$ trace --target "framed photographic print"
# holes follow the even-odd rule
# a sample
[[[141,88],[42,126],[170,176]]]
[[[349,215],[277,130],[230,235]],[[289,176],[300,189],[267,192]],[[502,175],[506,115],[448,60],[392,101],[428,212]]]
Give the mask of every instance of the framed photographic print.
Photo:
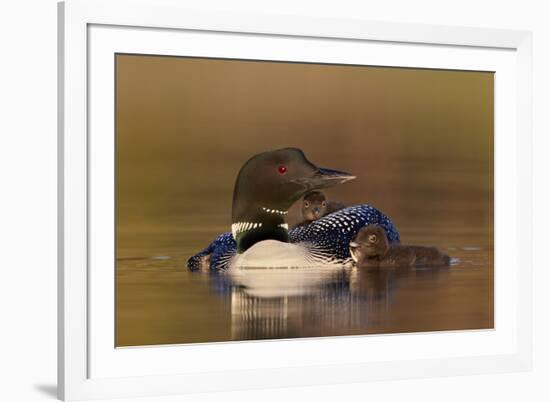
[[[531,34],[527,32],[269,15],[248,15],[184,9],[178,1],[100,1],[72,0],[59,4],[59,147],[60,151],[59,391],[64,400],[169,394],[525,370],[531,367]]]

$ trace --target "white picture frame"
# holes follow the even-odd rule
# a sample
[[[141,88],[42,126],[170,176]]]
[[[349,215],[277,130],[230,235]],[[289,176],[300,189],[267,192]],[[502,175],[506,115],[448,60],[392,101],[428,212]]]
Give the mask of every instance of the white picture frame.
[[[531,79],[532,38],[530,32],[488,29],[372,22],[357,20],[326,20],[304,17],[273,15],[248,15],[217,11],[188,10],[177,0],[69,0],[59,4],[59,361],[58,385],[59,397],[65,400],[166,395],[183,393],[352,382],[361,381],[530,370],[532,358],[531,323],[531,234],[532,230],[531,203]],[[276,56],[277,41],[300,41],[321,42],[329,52],[326,61],[346,57],[339,49],[346,46],[372,46],[372,57],[380,57],[380,65],[419,66],[438,68],[480,69],[492,65],[497,72],[495,142],[495,267],[505,267],[495,272],[496,324],[493,331],[458,331],[435,334],[347,337],[336,339],[277,341],[225,344],[210,350],[208,345],[148,348],[118,352],[109,344],[114,323],[109,318],[112,283],[90,263],[101,260],[100,250],[89,246],[104,240],[106,250],[110,239],[101,229],[103,224],[90,209],[102,212],[93,177],[113,175],[108,162],[100,167],[93,161],[103,156],[90,150],[95,146],[111,142],[109,108],[113,92],[109,82],[109,58],[122,48],[144,53],[175,54],[181,47],[182,39],[192,44],[202,35],[233,38],[234,51],[255,52],[256,42],[263,52],[254,58],[300,60],[298,52]],[[230,360],[236,353],[242,356],[239,364],[224,365],[213,360],[219,354]],[[359,346],[370,352],[368,358],[340,352]],[[498,236],[505,219],[509,230],[522,236]],[[219,48],[212,47],[207,55],[233,57]],[[328,352],[323,359],[316,358],[318,347]],[[97,302],[96,291],[106,294],[104,303]],[[395,354],[385,356],[383,348],[391,348]],[[183,360],[196,363],[194,369],[185,366]],[[275,359],[285,353],[298,358]],[[433,345],[433,350],[422,349],[422,345]],[[446,352],[450,343],[454,345],[452,353]]]

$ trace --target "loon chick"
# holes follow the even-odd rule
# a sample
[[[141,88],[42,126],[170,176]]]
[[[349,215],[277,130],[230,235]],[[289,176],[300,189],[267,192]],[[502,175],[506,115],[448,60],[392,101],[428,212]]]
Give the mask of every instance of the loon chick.
[[[311,191],[303,197],[301,210],[302,216],[302,221],[293,226],[296,227],[306,225],[326,215],[344,209],[346,205],[333,201],[328,201],[324,193],[320,191]]]
[[[394,244],[390,245],[384,228],[376,225],[369,225],[362,228],[357,234],[349,246],[351,255],[356,264],[362,266],[397,267],[415,267],[438,266],[447,266],[451,263],[449,256],[443,253],[434,247],[415,246]]]
[[[308,192],[333,186],[351,180],[355,176],[335,170],[319,168],[307,160],[303,152],[296,148],[286,148],[255,155],[245,163],[238,174],[234,188],[231,231],[220,235],[206,248],[188,260],[188,269],[197,270],[209,254],[210,270],[224,270],[234,265],[236,259],[249,265],[263,266],[264,262],[261,258],[270,256],[271,251],[260,250],[260,246],[280,246],[271,254],[280,256],[284,261],[279,266],[292,264],[288,257],[292,248],[309,263],[330,262],[343,263],[350,260],[349,244],[353,236],[366,224],[375,223],[383,226],[387,231],[390,242],[399,242],[399,234],[390,219],[378,210],[368,205],[360,205],[343,209],[315,221],[308,225],[289,230],[285,219],[291,205]],[[300,250],[293,246],[299,246]]]

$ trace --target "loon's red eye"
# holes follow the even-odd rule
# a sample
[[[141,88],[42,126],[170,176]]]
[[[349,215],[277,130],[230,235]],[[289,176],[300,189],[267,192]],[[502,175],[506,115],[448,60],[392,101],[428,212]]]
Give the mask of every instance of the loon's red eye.
[[[281,174],[285,174],[287,171],[287,167],[283,165],[279,165],[278,168],[278,172]]]

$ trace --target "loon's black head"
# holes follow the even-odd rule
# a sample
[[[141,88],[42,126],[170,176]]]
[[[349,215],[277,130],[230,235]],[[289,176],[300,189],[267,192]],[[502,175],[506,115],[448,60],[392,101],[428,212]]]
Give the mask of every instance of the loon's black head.
[[[350,174],[330,169],[319,168],[307,160],[303,152],[296,148],[285,148],[255,155],[244,164],[238,175],[234,189],[232,219],[233,224],[232,230],[238,246],[238,252],[242,252],[255,243],[262,240],[269,239],[288,241],[287,226],[285,222],[285,217],[290,206],[308,192],[312,190],[330,187],[355,178]]]

